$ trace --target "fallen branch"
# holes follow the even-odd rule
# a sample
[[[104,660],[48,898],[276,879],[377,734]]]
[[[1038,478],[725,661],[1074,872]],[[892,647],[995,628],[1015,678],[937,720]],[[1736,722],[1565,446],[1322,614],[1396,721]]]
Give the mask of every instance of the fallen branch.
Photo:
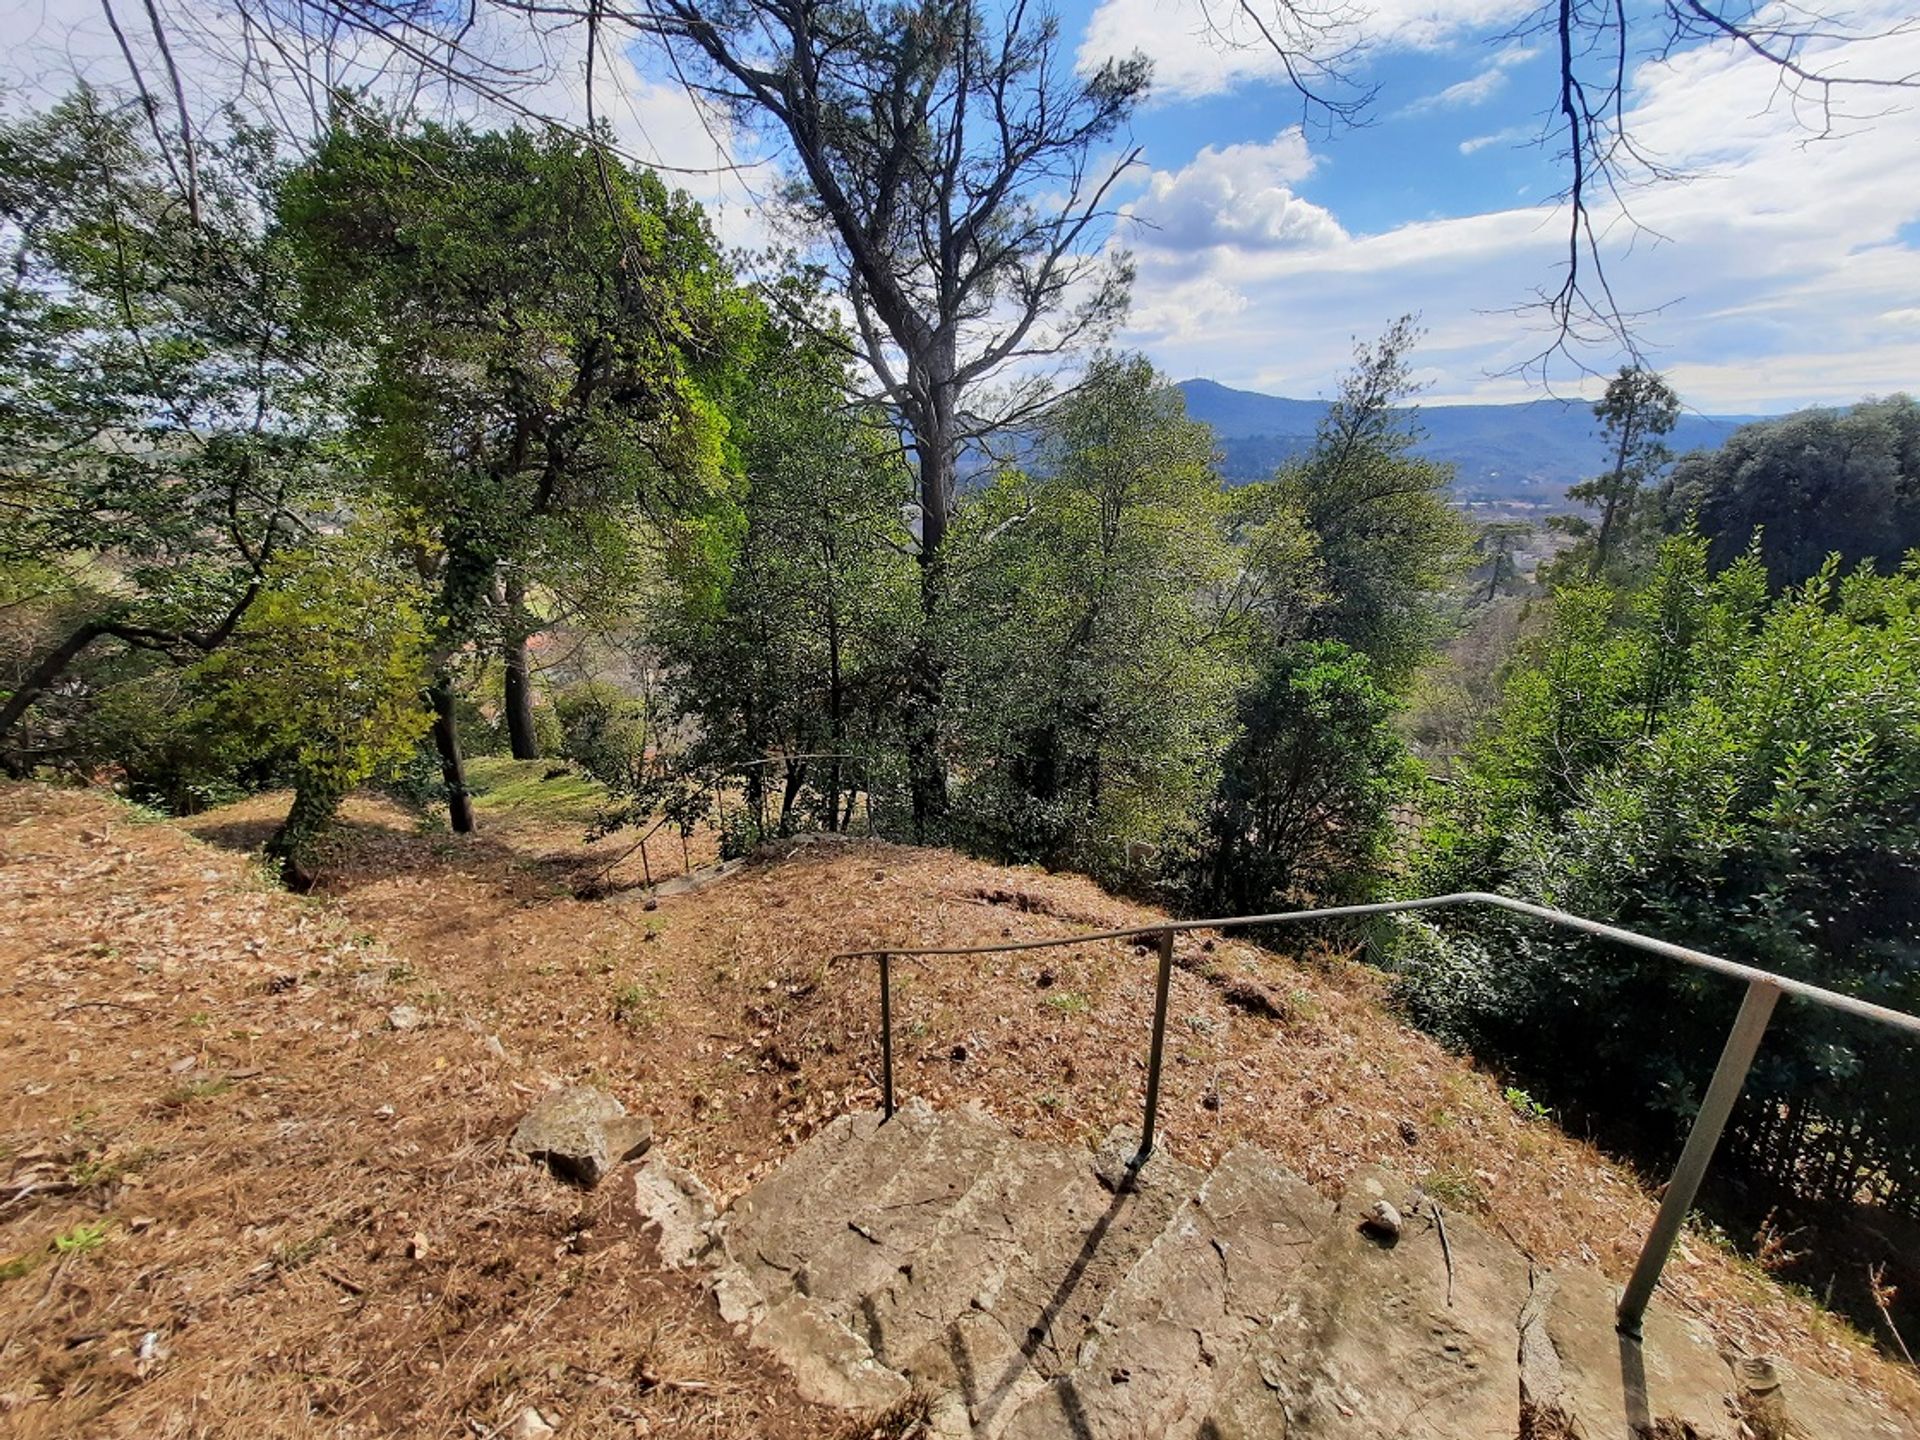
[[[1894,1322],[1890,1309],[1891,1303],[1898,1293],[1896,1287],[1885,1284],[1885,1273],[1886,1265],[1884,1261],[1878,1266],[1868,1268],[1869,1284],[1875,1303],[1896,1343],[1909,1366],[1915,1366],[1914,1357]]]
[[[1432,1208],[1445,1262],[1447,1278],[1446,1303],[1449,1308],[1453,1307],[1454,1275],[1454,1265],[1450,1245],[1445,1226],[1442,1208],[1438,1202],[1429,1197],[1428,1202]]]

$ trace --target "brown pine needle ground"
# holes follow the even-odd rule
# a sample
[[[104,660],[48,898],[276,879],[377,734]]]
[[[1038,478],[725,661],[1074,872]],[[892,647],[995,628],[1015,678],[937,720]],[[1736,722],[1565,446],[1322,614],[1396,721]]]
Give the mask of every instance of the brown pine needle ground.
[[[827,964],[834,951],[890,943],[980,943],[1152,920],[1085,881],[869,841],[792,842],[716,887],[645,906],[639,891],[576,899],[624,840],[582,845],[578,806],[526,804],[524,784],[483,812],[479,837],[436,835],[389,801],[358,797],[320,893],[304,900],[276,891],[248,859],[285,802],[270,796],[180,824],[150,823],[106,795],[12,785],[0,798],[0,1432],[25,1436],[481,1435],[536,1405],[565,1435],[793,1436],[841,1433],[843,1418],[810,1407],[719,1318],[693,1278],[660,1269],[621,1175],[584,1195],[509,1157],[503,1139],[537,1093],[561,1081],[600,1084],[655,1120],[661,1148],[730,1195],[836,1113],[877,1103],[876,979],[869,963]],[[1384,1013],[1375,974],[1343,961],[1298,964],[1232,940],[1182,939],[1161,1115],[1168,1145],[1195,1164],[1252,1139],[1325,1188],[1372,1160],[1396,1166],[1450,1204],[1476,1209],[1546,1264],[1591,1263],[1622,1279],[1653,1209],[1634,1177],[1546,1123],[1517,1115],[1496,1084]],[[1020,1134],[1070,1140],[1139,1122],[1152,955],[1109,945],[895,966],[900,1090],[944,1103],[980,1099]],[[1735,1347],[1782,1356],[1873,1388],[1920,1416],[1920,1386],[1843,1326],[1703,1241],[1688,1240],[1670,1268],[1671,1289]],[[648,850],[657,879],[680,869],[678,839]],[[396,1032],[386,1017],[405,1002],[427,1023]],[[1259,1006],[1225,998],[1235,981],[1258,987]]]

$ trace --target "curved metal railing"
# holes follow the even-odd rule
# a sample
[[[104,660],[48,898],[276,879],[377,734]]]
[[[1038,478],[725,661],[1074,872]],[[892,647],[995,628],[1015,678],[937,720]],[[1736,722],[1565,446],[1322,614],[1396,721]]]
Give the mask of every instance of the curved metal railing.
[[[1156,937],[1159,955],[1141,1144],[1131,1164],[1137,1170],[1153,1152],[1175,935],[1194,930],[1216,931],[1467,906],[1487,906],[1561,926],[1746,983],[1743,1000],[1616,1314],[1620,1332],[1638,1339],[1645,1310],[1697,1193],[1779,998],[1788,995],[1920,1036],[1920,1017],[1561,910],[1488,892],[1460,892],[1408,900],[1289,911],[1271,914],[1179,920],[1052,938],[971,946],[900,947],[842,952],[832,960],[877,959],[880,985],[883,1112],[889,1120],[894,1113],[891,958],[977,955]]]

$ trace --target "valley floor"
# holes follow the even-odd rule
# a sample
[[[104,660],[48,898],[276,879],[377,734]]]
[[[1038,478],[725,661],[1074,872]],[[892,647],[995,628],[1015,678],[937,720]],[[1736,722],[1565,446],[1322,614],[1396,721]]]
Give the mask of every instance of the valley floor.
[[[864,840],[789,841],[717,885],[647,903],[633,859],[606,869],[630,840],[583,844],[582,799],[532,765],[505,772],[474,838],[435,833],[391,801],[360,797],[314,897],[278,892],[250,857],[285,803],[270,796],[184,822],[157,822],[105,795],[15,784],[0,793],[0,1435],[492,1435],[532,1405],[570,1435],[804,1436],[870,1433],[797,1398],[786,1376],[724,1324],[694,1280],[659,1265],[623,1173],[584,1193],[510,1157],[504,1139],[535,1097],[557,1083],[598,1084],[655,1121],[658,1148],[729,1197],[835,1115],[878,1103],[873,970],[829,957],[875,944],[977,943],[1144,922],[1153,915],[1084,881]],[[1640,1183],[1592,1149],[1509,1107],[1497,1083],[1398,1023],[1380,1007],[1377,976],[1338,957],[1289,958],[1196,934],[1179,946],[1161,1123],[1172,1154],[1203,1166],[1250,1139],[1325,1191],[1376,1161],[1403,1172],[1548,1263],[1587,1265],[1622,1279],[1653,1211]],[[895,967],[900,1090],[944,1105],[979,1099],[1018,1135],[1077,1142],[1138,1119],[1152,988],[1151,955],[1107,945]],[[1920,1385],[1846,1328],[1706,1242],[1689,1238],[1669,1269],[1671,1300],[1706,1317],[1726,1345],[1785,1357],[1873,1389],[1920,1417]],[[678,841],[648,850],[656,878],[680,868]]]

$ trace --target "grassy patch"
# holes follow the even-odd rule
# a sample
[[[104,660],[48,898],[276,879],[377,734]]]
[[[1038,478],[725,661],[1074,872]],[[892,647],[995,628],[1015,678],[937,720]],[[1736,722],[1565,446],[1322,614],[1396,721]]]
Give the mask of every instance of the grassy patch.
[[[616,988],[613,995],[613,1015],[615,1020],[637,1031],[650,1028],[659,1021],[663,1013],[662,998],[656,990],[642,982],[631,982]]]
[[[208,1078],[181,1084],[164,1093],[160,1099],[161,1106],[168,1108],[181,1108],[202,1100],[214,1098],[230,1091],[233,1087],[233,1081],[223,1078]]]
[[[597,781],[572,771],[550,780],[543,778],[559,765],[553,760],[517,761],[503,757],[479,757],[468,762],[468,781],[476,810],[483,814],[517,816],[542,821],[587,826],[608,799],[606,788]]]
[[[1483,1210],[1487,1203],[1487,1196],[1483,1187],[1475,1177],[1456,1170],[1436,1170],[1425,1173],[1419,1181],[1420,1186],[1429,1196],[1448,1207],[1469,1210]]]
[[[1074,1015],[1086,1012],[1090,1007],[1090,1000],[1083,994],[1072,991],[1057,991],[1045,997],[1043,1003],[1063,1014]]]

